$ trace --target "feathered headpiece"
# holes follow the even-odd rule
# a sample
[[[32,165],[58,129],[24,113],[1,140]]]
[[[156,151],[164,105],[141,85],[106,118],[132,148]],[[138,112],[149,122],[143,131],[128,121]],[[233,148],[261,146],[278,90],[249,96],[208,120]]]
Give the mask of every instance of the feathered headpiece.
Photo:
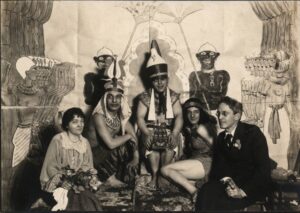
[[[128,104],[128,101],[126,97],[123,93],[124,93],[124,87],[121,78],[121,72],[119,67],[119,63],[117,61],[117,57],[115,54],[114,58],[115,57],[114,63],[110,67],[108,71],[108,77],[110,78],[106,84],[104,86],[106,92],[99,102],[95,108],[93,112],[93,114],[99,113],[106,117],[111,117],[106,106],[107,92],[112,91],[117,91],[122,93],[121,113],[120,116],[122,127],[122,134],[125,134],[125,126],[129,119],[131,115],[131,110]]]
[[[114,90],[118,91],[122,93],[124,93],[124,87],[123,83],[121,79],[121,71],[119,65],[119,61],[117,61],[117,57],[118,56],[114,55],[114,62],[109,68],[107,72],[107,75],[109,78],[108,82],[104,85],[105,90],[108,91]]]

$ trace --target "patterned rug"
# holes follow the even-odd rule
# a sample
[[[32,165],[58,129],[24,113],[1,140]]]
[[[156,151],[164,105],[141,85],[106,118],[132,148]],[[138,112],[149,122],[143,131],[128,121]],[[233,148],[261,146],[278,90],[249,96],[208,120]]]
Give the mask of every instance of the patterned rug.
[[[149,174],[138,176],[136,182],[135,187],[128,187],[128,186],[116,188],[110,187],[112,186],[102,185],[96,195],[99,200],[104,211],[193,211],[194,206],[191,201],[190,195],[182,190],[178,188],[173,185],[168,186],[165,190],[154,189],[147,187],[147,183],[151,181],[151,176]],[[51,208],[44,203],[42,199],[39,199],[32,207],[32,211],[50,210]]]
[[[133,193],[133,188],[131,187],[114,188],[107,186],[101,186],[99,191],[96,194],[97,198],[99,199],[104,211],[131,211],[134,209],[133,206],[133,201],[132,197]]]
[[[144,175],[137,178],[136,185],[133,197],[135,198],[134,201],[135,210],[144,211],[193,211],[194,206],[191,201],[190,195],[174,186],[174,185],[164,190],[154,189],[147,187],[147,183],[151,180],[151,175]]]

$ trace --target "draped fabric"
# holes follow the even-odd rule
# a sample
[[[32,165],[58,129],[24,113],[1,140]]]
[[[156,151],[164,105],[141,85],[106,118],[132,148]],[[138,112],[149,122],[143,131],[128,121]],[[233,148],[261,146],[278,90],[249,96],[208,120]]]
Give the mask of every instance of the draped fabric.
[[[6,79],[9,79],[9,87],[7,82],[2,82],[1,89],[7,91],[15,86],[21,80],[21,76],[17,71],[15,65],[18,58],[22,56],[26,56],[30,55],[35,56],[44,56],[44,52],[45,48],[44,39],[43,24],[49,20],[53,7],[53,0],[18,0],[12,1],[1,1],[0,14],[1,12],[1,81],[2,79],[2,73],[4,67],[9,75]],[[4,139],[1,136],[1,146],[2,150],[6,150],[2,154],[2,168],[5,173],[2,180],[4,184],[2,184],[3,188],[3,199],[1,199],[2,207],[5,211],[13,210],[9,208],[20,204],[13,205],[13,201],[10,199],[12,184],[15,183],[13,174],[15,171],[11,168],[14,147],[12,142],[15,131],[17,127],[17,119],[15,115],[15,109],[8,109],[3,117],[7,117],[4,123],[9,125],[5,128],[2,128]],[[7,92],[2,95],[5,99],[5,104],[9,106],[15,104],[10,93]],[[17,153],[22,158],[27,151],[24,153]],[[33,194],[36,192],[34,188],[29,192]],[[28,140],[22,140],[23,143],[28,143]],[[9,64],[9,69],[4,65]],[[22,138],[18,138],[20,143]],[[34,176],[32,180],[34,184]],[[23,191],[26,195],[27,191]],[[19,131],[19,136],[22,135]],[[27,198],[31,199],[29,195]]]
[[[254,12],[263,23],[263,34],[261,44],[261,53],[266,54],[273,51],[279,50],[283,50],[290,53],[293,48],[292,37],[292,31],[291,26],[293,25],[294,21],[295,14],[296,2],[290,1],[251,1],[250,3]]]
[[[296,26],[297,1],[251,1],[250,4],[254,12],[263,23],[263,32],[261,44],[261,53],[262,55],[281,50],[296,58],[298,55],[298,48]],[[298,96],[299,98],[299,90],[300,78],[298,70],[299,70],[299,61],[295,60],[294,64],[292,64],[289,71],[293,77],[291,80],[292,88],[294,88],[292,91],[291,98],[292,110],[289,116],[290,122],[298,123],[300,118],[299,117],[300,112],[297,106],[299,103]],[[299,125],[291,125],[291,138],[289,142],[288,155],[288,159],[289,169],[294,169],[294,167],[300,147],[298,142],[300,139],[300,134],[297,133],[300,131]]]

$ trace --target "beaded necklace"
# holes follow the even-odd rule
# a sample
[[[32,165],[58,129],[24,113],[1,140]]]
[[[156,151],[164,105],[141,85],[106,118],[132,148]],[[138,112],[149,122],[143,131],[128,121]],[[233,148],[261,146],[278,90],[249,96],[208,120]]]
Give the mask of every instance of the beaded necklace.
[[[105,119],[106,123],[109,128],[117,130],[118,129],[119,129],[121,124],[120,119],[117,113],[115,116],[110,118],[111,117],[106,116],[108,117],[105,117]]]

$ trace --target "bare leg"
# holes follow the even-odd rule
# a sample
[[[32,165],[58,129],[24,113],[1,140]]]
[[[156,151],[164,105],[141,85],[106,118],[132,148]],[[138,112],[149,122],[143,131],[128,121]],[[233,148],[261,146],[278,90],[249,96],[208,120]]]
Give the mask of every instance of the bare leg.
[[[164,150],[166,151],[162,152],[161,160],[161,164],[162,166],[167,165],[171,163],[174,157],[174,151],[172,150]]]
[[[164,166],[161,170],[162,175],[170,179],[184,187],[190,194],[194,194],[197,190],[194,184],[193,184],[188,180],[190,179],[194,180],[203,178],[205,176],[205,172],[203,166],[201,162],[197,160],[185,160],[181,161],[178,161],[174,163]]]
[[[149,159],[152,172],[152,179],[149,183],[148,185],[151,187],[156,187],[157,185],[157,174],[159,167],[160,157],[160,153],[155,151],[154,151],[146,157]]]
[[[167,150],[161,153],[161,167],[162,167],[169,164],[173,162],[175,152],[172,150]],[[158,185],[162,191],[168,191],[170,184],[170,183],[166,178],[161,175],[159,175],[158,178]]]

